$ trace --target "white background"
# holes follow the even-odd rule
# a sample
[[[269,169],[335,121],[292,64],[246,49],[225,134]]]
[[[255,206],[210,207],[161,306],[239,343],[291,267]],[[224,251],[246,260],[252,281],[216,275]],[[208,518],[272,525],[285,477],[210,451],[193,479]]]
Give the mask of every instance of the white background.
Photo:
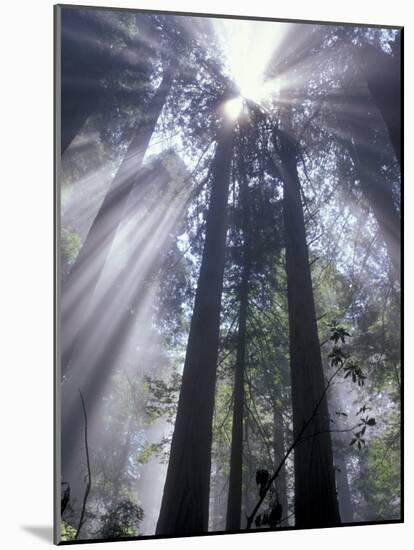
[[[0,234],[0,343],[0,445],[0,546],[9,550],[51,545],[52,505],[52,375],[53,368],[52,269],[52,103],[52,4],[51,0],[2,1],[0,16],[1,85],[0,148],[1,155]],[[410,1],[316,0],[283,2],[222,0],[196,2],[189,0],[118,0],[114,2],[86,0],[84,4],[263,16],[404,25],[406,30],[406,167],[405,171],[406,249],[406,309],[411,314],[414,306],[412,285],[413,263],[409,235],[413,229],[413,188],[410,182],[413,172],[411,160],[413,141],[412,98],[414,94],[412,71],[413,20],[409,9]],[[414,539],[413,514],[413,445],[411,436],[413,416],[413,380],[411,355],[408,349],[405,366],[406,404],[406,524],[254,535],[216,536],[212,537],[117,543],[107,547],[125,549],[138,545],[144,549],[186,550],[214,547],[218,549],[258,546],[265,550],[276,547],[292,550],[302,547],[334,550],[370,547],[376,550],[412,547]],[[407,315],[405,332],[409,344],[412,337],[413,323]],[[97,547],[87,544],[83,548]]]

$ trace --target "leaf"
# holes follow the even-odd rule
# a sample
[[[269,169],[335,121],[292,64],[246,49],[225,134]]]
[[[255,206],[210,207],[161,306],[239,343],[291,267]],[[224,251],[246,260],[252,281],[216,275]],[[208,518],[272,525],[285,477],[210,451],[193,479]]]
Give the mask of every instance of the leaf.
[[[266,485],[269,479],[269,473],[267,470],[263,469],[260,469],[256,471],[256,481],[257,485],[264,486]]]
[[[358,411],[356,414],[357,416],[362,413],[364,413],[367,409],[367,405],[363,405]]]
[[[277,526],[280,521],[282,517],[282,505],[278,502],[272,506],[272,508],[269,517],[269,523],[270,527],[274,528],[277,527]]]

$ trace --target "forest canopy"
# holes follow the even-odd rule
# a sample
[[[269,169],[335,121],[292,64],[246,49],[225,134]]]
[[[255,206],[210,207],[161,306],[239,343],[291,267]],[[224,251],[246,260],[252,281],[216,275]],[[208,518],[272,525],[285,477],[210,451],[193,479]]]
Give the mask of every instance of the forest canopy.
[[[401,63],[402,29],[351,25],[220,18],[64,6],[56,8],[58,39],[57,71],[59,274],[58,440],[59,542],[267,529],[306,528],[401,520]]]

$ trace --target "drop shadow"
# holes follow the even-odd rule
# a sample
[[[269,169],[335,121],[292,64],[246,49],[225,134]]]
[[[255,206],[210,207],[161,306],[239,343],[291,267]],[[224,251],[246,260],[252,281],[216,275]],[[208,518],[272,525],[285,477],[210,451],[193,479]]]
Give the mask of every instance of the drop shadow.
[[[31,534],[37,538],[46,542],[53,543],[53,526],[38,526],[32,525],[34,526],[23,525],[25,526],[21,526],[21,529]]]

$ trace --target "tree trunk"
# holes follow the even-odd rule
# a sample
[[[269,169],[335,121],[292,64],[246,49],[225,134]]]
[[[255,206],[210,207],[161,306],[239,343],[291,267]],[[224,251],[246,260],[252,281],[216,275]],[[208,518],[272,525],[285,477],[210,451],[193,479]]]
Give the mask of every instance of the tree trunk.
[[[73,140],[80,131],[88,118],[98,107],[104,91],[103,87],[100,83],[100,79],[107,69],[110,59],[109,52],[102,47],[101,31],[97,19],[85,10],[61,8],[58,12],[60,16],[61,35],[60,48],[61,72],[60,76],[61,92],[61,156],[65,153]],[[86,36],[89,40],[86,45]]]
[[[254,501],[256,496],[256,485],[254,480],[255,476],[255,472],[253,468],[253,459],[251,451],[250,438],[250,429],[248,418],[247,416],[244,423],[244,445],[245,451],[244,455],[245,459],[243,465],[245,482],[243,486],[243,495],[244,497],[242,502],[243,516],[247,517],[255,503]],[[251,483],[253,480],[253,489]]]
[[[281,462],[285,455],[286,450],[285,447],[285,438],[283,422],[281,415],[274,407],[273,414],[273,424],[274,428],[273,433],[273,442],[274,468],[276,469]],[[288,516],[287,480],[286,479],[286,467],[284,463],[275,481],[279,501],[282,507],[282,520]],[[286,523],[281,526],[286,526]]]
[[[146,125],[140,128],[129,146],[126,154],[94,220],[83,245],[67,278],[62,292],[61,315],[61,328],[62,372],[68,367],[79,334],[88,321],[89,307],[94,290],[103,268],[118,227],[123,217],[128,197],[134,185],[143,182],[142,162],[158,119],[171,87],[172,77],[170,71],[165,71],[163,79],[151,102]]]
[[[127,71],[133,72],[138,77],[144,66],[148,64],[148,43],[153,43],[159,38],[148,20],[141,18],[138,38],[129,38],[127,34],[123,35],[124,48],[115,53],[117,47],[107,41],[115,38],[114,24],[95,15],[93,11],[80,8],[63,7],[58,10],[60,21],[61,107],[61,156],[65,153],[90,116],[108,106],[108,102],[113,105],[119,102],[122,97],[137,98],[137,92],[122,89],[116,82]],[[101,80],[114,81],[108,86],[104,86]]]
[[[369,90],[375,103],[378,108],[387,127],[392,145],[397,159],[401,167],[401,121],[402,117],[401,102],[401,72],[400,39],[398,36],[393,50],[393,55],[390,55],[379,49],[369,44],[365,44],[358,49],[359,57]]]
[[[352,523],[354,519],[353,516],[353,510],[347,473],[347,467],[345,458],[342,452],[339,452],[336,463],[337,468],[337,472],[336,476],[340,517],[342,523]]]
[[[89,117],[95,110],[100,103],[103,94],[100,90],[95,93],[91,93],[86,90],[79,91],[71,89],[62,82],[61,103],[61,155],[63,155],[69,147],[72,142],[82,129]]]
[[[355,164],[362,191],[371,207],[385,243],[396,277],[399,281],[401,274],[401,220],[398,212],[395,206],[391,186],[380,173],[381,168],[379,159],[376,158],[377,152],[369,146],[369,136],[365,131],[360,140],[358,135],[351,147],[351,154]]]
[[[234,123],[224,119],[219,137],[213,164],[213,177],[210,203],[206,223],[206,235],[187,348],[181,388],[168,468],[156,533],[166,535],[179,535],[202,532],[208,530],[209,490],[211,460],[212,428],[220,318],[221,299],[225,258],[225,249],[227,226],[227,206],[233,146]]]
[[[243,160],[240,161],[241,196],[243,221],[243,235],[244,239],[243,252],[243,260],[244,264],[240,289],[239,323],[238,325],[237,352],[235,370],[234,400],[231,447],[230,470],[228,500],[227,505],[226,530],[240,530],[241,526],[242,491],[243,447],[244,388],[244,377],[246,357],[246,326],[248,307],[250,264],[249,209],[248,186],[243,164]]]
[[[290,352],[294,439],[298,437],[305,423],[311,421],[302,435],[303,440],[294,448],[295,490],[295,510],[296,526],[301,528],[318,527],[338,524],[340,522],[337,501],[334,470],[327,401],[324,393],[326,388],[323,371],[317,327],[301,195],[300,183],[297,170],[297,152],[293,141],[285,132],[277,131],[278,143],[275,138],[275,147],[281,158],[280,174],[283,181],[283,209],[285,233]]]

